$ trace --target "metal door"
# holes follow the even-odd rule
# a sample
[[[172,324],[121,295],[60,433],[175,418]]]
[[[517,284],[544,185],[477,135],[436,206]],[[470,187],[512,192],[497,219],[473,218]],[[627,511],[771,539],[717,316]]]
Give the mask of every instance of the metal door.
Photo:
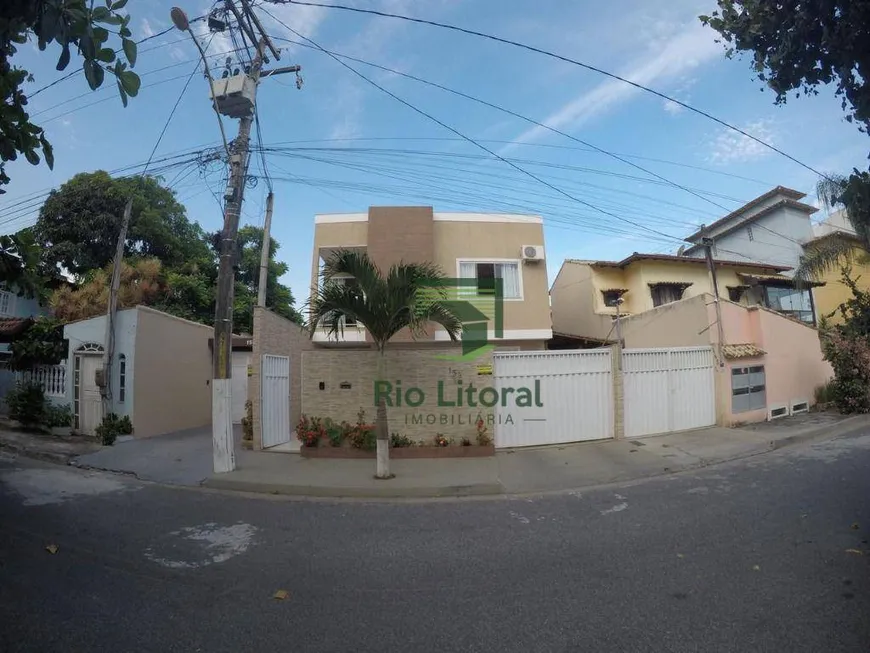
[[[285,356],[278,356],[266,354],[262,358],[261,375],[261,416],[263,449],[289,442],[291,436],[290,413],[290,358]]]

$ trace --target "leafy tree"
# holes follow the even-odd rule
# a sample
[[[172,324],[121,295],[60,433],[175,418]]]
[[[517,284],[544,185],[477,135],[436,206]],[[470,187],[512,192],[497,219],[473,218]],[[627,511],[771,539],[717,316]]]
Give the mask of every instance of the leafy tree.
[[[109,291],[113,265],[93,272],[77,288],[63,287],[55,291],[51,299],[51,306],[54,316],[66,323],[105,314],[108,308]],[[164,302],[169,292],[165,273],[159,260],[152,258],[122,262],[118,300],[118,309],[130,308],[138,305],[155,306]]]
[[[0,236],[0,285],[21,295],[30,298],[41,297],[45,289],[46,275],[40,260],[40,250],[34,242],[31,231],[27,229],[11,235]]]
[[[726,44],[726,56],[731,57],[738,53],[748,52],[752,54],[754,71],[775,92],[777,105],[785,103],[789,93],[809,95],[818,93],[818,87],[834,83],[848,121],[857,120],[865,130],[870,126],[870,91],[866,86],[865,79],[870,68],[870,2],[851,0],[781,0],[775,3],[764,0],[718,0],[719,10],[699,19],[719,33]]]
[[[321,283],[309,303],[309,330],[312,336],[317,328],[324,327],[329,338],[342,334],[346,318],[351,318],[364,327],[378,350],[378,380],[385,377],[385,350],[390,339],[405,328],[415,337],[424,334],[427,324],[431,322],[441,325],[453,341],[457,340],[462,328],[461,320],[448,306],[424,291],[431,291],[434,283],[444,279],[443,271],[433,264],[402,263],[395,265],[384,275],[367,254],[353,251],[337,251],[327,260],[322,271]],[[389,463],[389,433],[385,400],[381,398],[377,410],[377,478],[390,478]],[[352,277],[354,283],[337,283],[335,277]]]
[[[253,325],[253,308],[257,299],[263,235],[263,229],[250,225],[239,228],[237,244],[237,268],[234,295],[234,330],[251,332]],[[289,287],[280,283],[279,278],[288,272],[289,268],[285,262],[277,261],[275,257],[280,245],[274,238],[270,238],[270,256],[267,274],[266,295],[266,307],[276,313],[301,325],[303,321],[301,315],[294,307],[295,300]]]
[[[838,307],[844,321],[839,325],[830,325],[824,317],[820,326],[820,338],[825,359],[831,363],[835,375],[830,387],[831,398],[840,410],[845,413],[870,412],[870,294],[858,287],[859,278],[852,278],[851,270],[848,266],[843,269],[842,280],[851,291],[852,297]]]
[[[862,132],[870,130],[870,90],[866,82],[870,61],[870,3],[863,0],[785,0],[773,3],[763,0],[718,0],[719,9],[708,16],[699,16],[702,23],[711,27],[721,35],[729,59],[740,53],[750,53],[757,77],[776,93],[775,103],[784,104],[793,91],[796,96],[817,94],[820,86],[833,84],[849,122],[857,122]],[[831,207],[843,207],[859,238],[859,247],[870,248],[870,174],[854,170],[850,177],[830,176],[819,183],[819,196]],[[805,260],[796,271],[795,278],[807,280],[835,267],[850,258],[855,246],[842,239],[828,239],[808,248]]]
[[[35,319],[33,324],[10,344],[10,368],[22,371],[31,369],[35,365],[57,365],[66,357],[67,349],[67,344],[63,337],[63,327],[61,322],[54,318],[40,317]]]
[[[43,250],[46,263],[79,275],[101,268],[113,261],[124,208],[129,198],[133,197],[132,212],[125,245],[125,257],[157,257],[168,269],[184,266],[214,266],[215,262],[203,230],[187,218],[185,207],[176,200],[173,192],[163,187],[157,178],[114,179],[103,170],[92,173],[80,173],[51,193],[41,209],[34,231],[36,241]]]
[[[829,211],[836,207],[846,207],[845,216],[855,232],[854,236],[842,234],[811,242],[805,246],[805,252],[794,276],[799,281],[817,279],[826,272],[854,262],[864,264],[870,262],[870,174],[856,171],[851,177],[834,176],[820,181],[817,187],[817,195]]]
[[[139,77],[130,69],[136,65],[137,47],[129,27],[130,16],[121,12],[128,0],[106,0],[105,6],[96,6],[94,0],[4,0],[0,5],[0,194],[6,192],[2,187],[11,181],[4,170],[5,162],[16,160],[20,153],[34,166],[40,162],[40,149],[48,167],[53,167],[53,152],[42,128],[32,122],[27,111],[28,99],[22,88],[26,81],[33,81],[33,77],[27,70],[13,65],[11,61],[18,50],[17,46],[33,38],[42,52],[53,42],[61,46],[56,69],[63,72],[70,63],[73,49],[81,56],[84,75],[90,88],[94,91],[101,86],[107,72],[115,76],[122,103],[126,106],[128,96],[137,96],[140,85]],[[111,27],[117,28],[123,61],[109,44]]]

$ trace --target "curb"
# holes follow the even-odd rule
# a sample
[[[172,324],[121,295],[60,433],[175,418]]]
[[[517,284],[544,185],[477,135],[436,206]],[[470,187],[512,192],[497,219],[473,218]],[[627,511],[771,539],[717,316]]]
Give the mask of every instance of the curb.
[[[35,450],[29,449],[25,447],[21,447],[4,442],[0,443],[0,451],[8,452],[17,456],[62,465],[70,465],[71,459],[75,458],[75,455],[63,454],[59,453]]]
[[[200,487],[213,489],[266,494],[311,497],[380,499],[423,498],[452,498],[474,496],[488,496],[505,494],[504,488],[499,484],[477,484],[465,486],[430,487],[401,487],[389,488],[349,487],[343,488],[335,487],[296,486],[262,482],[213,478],[201,482]]]
[[[799,444],[810,442],[828,440],[870,427],[870,415],[858,415],[842,420],[833,426],[821,427],[778,439],[770,442],[770,451],[778,450]]]

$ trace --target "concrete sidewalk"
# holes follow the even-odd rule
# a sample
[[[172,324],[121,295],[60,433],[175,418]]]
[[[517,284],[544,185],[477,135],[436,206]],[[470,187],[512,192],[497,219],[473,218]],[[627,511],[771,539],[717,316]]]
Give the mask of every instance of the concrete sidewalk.
[[[870,416],[845,417],[827,413],[812,413],[745,428],[728,429],[715,427],[630,440],[608,441],[503,451],[490,458],[399,460],[391,461],[391,470],[397,478],[384,481],[373,478],[375,460],[344,460],[306,459],[298,455],[263,452],[244,452],[237,469],[231,473],[208,476],[203,486],[241,491],[307,496],[380,498],[524,494],[572,489],[638,479],[687,470],[758,454],[799,442],[833,437],[870,427]]]

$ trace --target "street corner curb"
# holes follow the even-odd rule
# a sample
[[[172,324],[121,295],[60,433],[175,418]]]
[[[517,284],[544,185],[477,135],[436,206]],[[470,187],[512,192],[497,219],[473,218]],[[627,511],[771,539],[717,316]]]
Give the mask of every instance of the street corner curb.
[[[208,478],[201,483],[200,487],[211,489],[250,493],[318,498],[389,499],[455,498],[474,496],[488,496],[504,494],[504,488],[499,484],[478,484],[463,486],[425,487],[380,487],[376,488],[364,487],[346,487],[300,486],[232,479]]]
[[[65,466],[70,464],[72,456],[50,452],[30,450],[25,447],[20,447],[4,443],[0,445],[0,451],[19,457],[42,461]]]
[[[835,425],[822,427],[770,441],[770,450],[777,450],[803,443],[828,440],[870,427],[870,415],[859,415],[844,419]]]

